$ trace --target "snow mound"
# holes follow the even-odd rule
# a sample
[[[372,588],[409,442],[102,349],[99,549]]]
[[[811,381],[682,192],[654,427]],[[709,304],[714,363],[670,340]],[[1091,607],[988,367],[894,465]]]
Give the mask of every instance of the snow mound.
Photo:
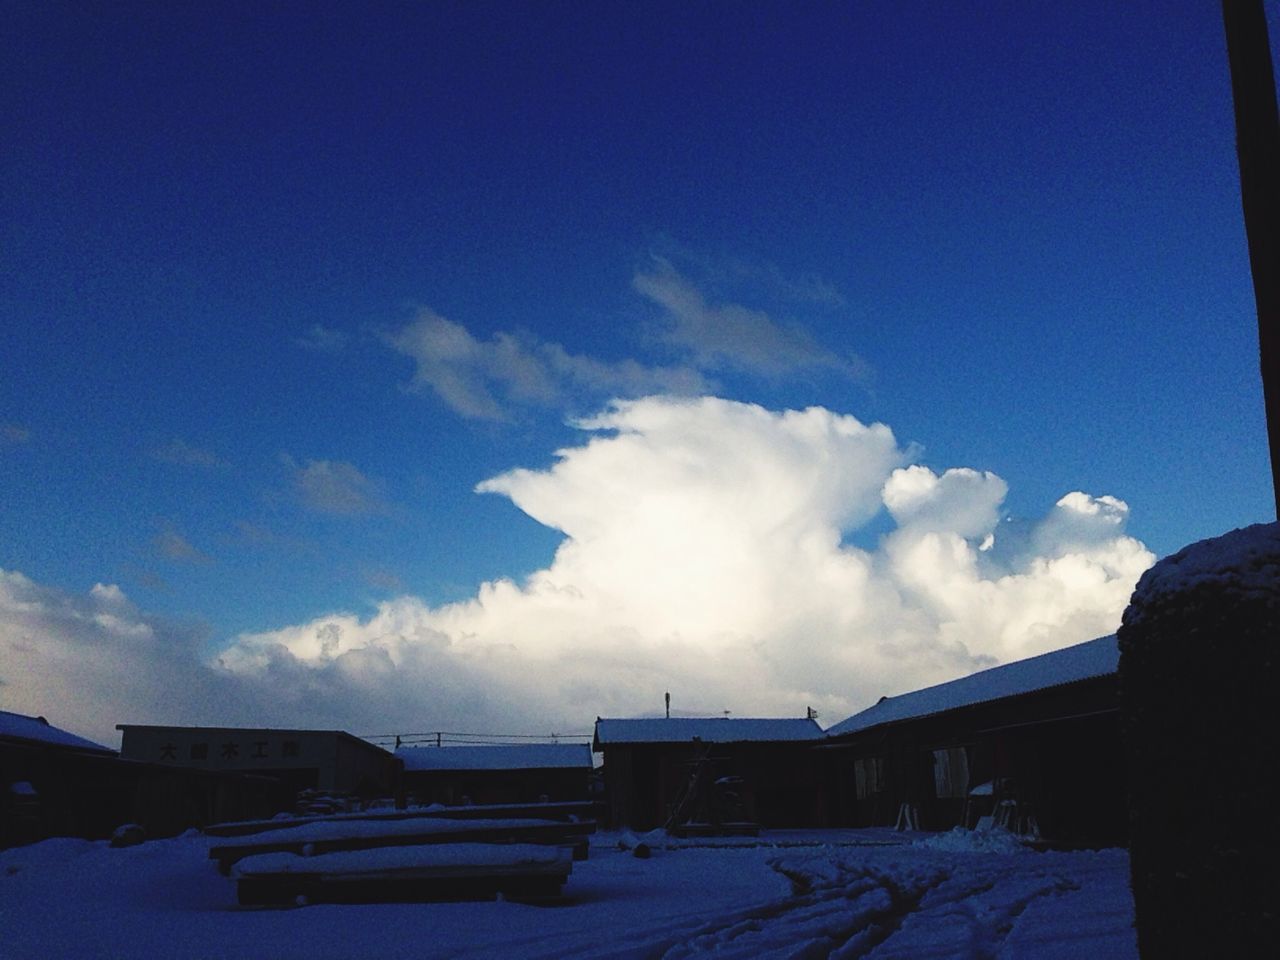
[[[1023,853],[1029,851],[1015,835],[999,827],[982,830],[969,830],[962,827],[956,827],[949,832],[914,841],[913,846],[944,852],[975,853],[996,853],[1000,854]]]
[[[1157,563],[1140,578],[1130,607],[1125,616],[1125,624],[1131,624],[1141,618],[1145,608],[1157,606],[1170,595],[1189,593],[1206,585],[1223,590],[1241,599],[1275,598],[1280,578],[1280,523],[1251,525],[1221,536],[1191,544]]]

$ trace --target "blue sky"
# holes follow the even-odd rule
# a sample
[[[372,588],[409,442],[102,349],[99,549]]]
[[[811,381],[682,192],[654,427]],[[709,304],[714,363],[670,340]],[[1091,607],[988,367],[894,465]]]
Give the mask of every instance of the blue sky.
[[[993,513],[1012,530],[1040,523],[1070,491],[1124,501],[1123,531],[1155,554],[1272,516],[1252,295],[1239,204],[1230,93],[1219,15],[1213,4],[853,3],[5,4],[0,322],[0,565],[51,597],[79,604],[95,584],[118,586],[137,615],[197,637],[206,657],[246,634],[282,629],[342,612],[367,620],[381,604],[409,595],[433,610],[474,599],[483,584],[546,570],[566,535],[559,505],[529,508],[525,490],[476,494],[476,485],[518,467],[547,472],[557,452],[610,436],[574,426],[618,398],[715,396],[777,412],[815,407],[891,428],[904,464],[993,472],[1008,486]],[[846,546],[871,552],[902,520],[885,509],[835,521]]]

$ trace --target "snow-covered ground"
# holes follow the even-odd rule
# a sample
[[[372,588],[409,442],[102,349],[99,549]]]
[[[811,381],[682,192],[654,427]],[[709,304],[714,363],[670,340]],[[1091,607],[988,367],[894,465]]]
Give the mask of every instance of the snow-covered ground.
[[[619,849],[619,835],[597,834],[588,861],[575,863],[561,906],[535,906],[506,902],[310,906],[292,909],[253,909],[237,907],[234,881],[220,875],[207,856],[210,839],[196,834],[115,850],[105,843],[60,838],[0,853],[0,957],[9,958],[333,958],[459,957],[632,958],[934,958],[1127,960],[1137,956],[1126,852],[1037,853],[971,834],[909,835],[880,831],[778,832],[751,842],[691,842],[679,847],[656,846],[646,860]]]

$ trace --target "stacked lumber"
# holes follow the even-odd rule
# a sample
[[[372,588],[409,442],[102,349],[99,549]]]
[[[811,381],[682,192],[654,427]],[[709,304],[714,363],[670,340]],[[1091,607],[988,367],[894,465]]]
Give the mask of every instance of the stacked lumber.
[[[238,901],[243,905],[266,906],[303,905],[314,902],[337,903],[361,903],[493,899],[500,895],[515,900],[537,900],[557,897],[572,868],[571,853],[566,849],[541,845],[462,843],[438,846],[389,847],[303,856],[288,852],[259,854],[242,859],[236,867]]]
[[[227,874],[235,863],[248,856],[284,852],[307,856],[327,853],[390,847],[468,843],[510,844],[515,843],[552,845],[569,847],[575,860],[585,859],[587,854],[587,836],[595,831],[595,823],[570,823],[532,819],[453,820],[433,818],[418,818],[413,820],[383,821],[319,820],[260,833],[209,847],[209,858],[217,861],[221,872]]]
[[[585,860],[595,821],[576,819],[581,803],[479,806],[324,816],[219,825],[206,831],[226,839],[210,846],[209,855],[222,872],[236,878],[239,902],[245,905],[281,905],[317,902],[371,902],[507,898],[540,899],[557,896],[571,872],[573,860]],[[559,819],[528,816],[532,812],[557,814]]]
[[[384,821],[429,818],[450,819],[491,819],[495,818],[540,819],[573,822],[594,822],[597,805],[594,801],[535,802],[534,803],[419,807],[403,810],[375,810],[319,816],[287,816],[264,820],[234,821],[207,826],[203,831],[206,835],[222,837],[241,836],[298,826],[320,821],[328,822],[340,820],[371,820]]]

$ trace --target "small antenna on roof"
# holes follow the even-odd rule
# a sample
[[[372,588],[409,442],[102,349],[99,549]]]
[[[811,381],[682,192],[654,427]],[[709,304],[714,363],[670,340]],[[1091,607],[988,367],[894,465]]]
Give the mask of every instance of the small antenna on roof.
[[[671,696],[669,692],[665,692],[664,696],[666,709],[666,718],[669,719],[670,717],[670,704]]]
[[[725,718],[729,718],[731,711],[727,709],[726,709],[722,711]]]
[[[806,708],[806,719],[813,721],[817,719],[819,715],[818,711],[810,706]]]

